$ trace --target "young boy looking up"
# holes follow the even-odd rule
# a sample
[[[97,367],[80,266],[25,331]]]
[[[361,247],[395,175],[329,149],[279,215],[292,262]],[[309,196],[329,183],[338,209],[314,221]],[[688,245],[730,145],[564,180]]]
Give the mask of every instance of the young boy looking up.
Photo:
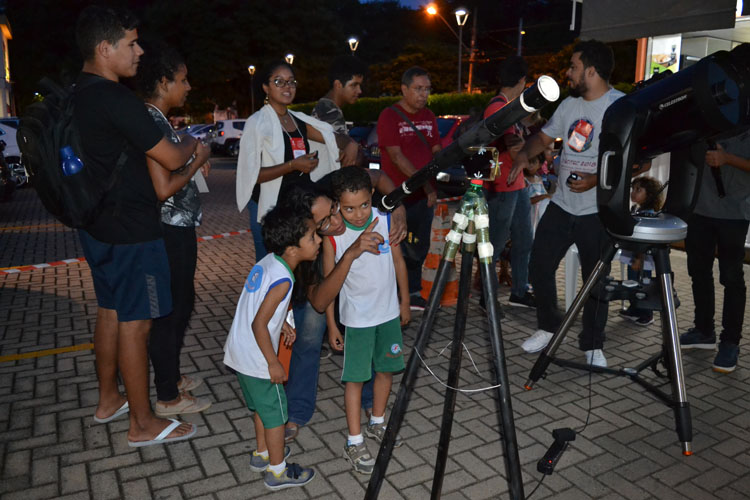
[[[372,186],[369,175],[357,166],[336,171],[332,180],[333,191],[340,203],[340,209],[347,229],[341,236],[328,236],[323,243],[323,271],[328,274],[350,245],[367,229],[378,233],[385,239],[379,247],[379,254],[363,253],[352,265],[339,295],[341,323],[346,327],[345,341],[336,326],[332,306],[326,310],[329,332],[329,340],[333,349],[344,350],[344,362],[342,380],[345,384],[345,410],[349,436],[344,449],[346,458],[357,472],[371,475],[375,461],[365,445],[360,426],[360,404],[363,383],[371,379],[373,367],[375,373],[372,415],[365,431],[366,435],[380,442],[385,432],[385,410],[392,383],[392,373],[404,370],[401,327],[410,321],[410,307],[406,267],[400,247],[389,246],[389,215],[380,213],[371,206]],[[398,437],[395,446],[402,444]]]
[[[315,475],[315,470],[284,462],[290,450],[284,447],[284,427],[288,417],[286,395],[282,384],[288,379],[277,355],[281,333],[284,332],[284,342],[288,345],[294,341],[294,331],[285,322],[294,282],[294,270],[300,262],[314,260],[318,254],[321,240],[309,215],[296,213],[290,206],[275,206],[262,220],[262,236],[269,253],[252,268],[245,282],[225,346],[224,363],[235,370],[248,408],[255,412],[254,419],[257,447],[251,458],[251,470],[259,472],[265,470],[264,483],[268,489],[274,490],[307,484]]]

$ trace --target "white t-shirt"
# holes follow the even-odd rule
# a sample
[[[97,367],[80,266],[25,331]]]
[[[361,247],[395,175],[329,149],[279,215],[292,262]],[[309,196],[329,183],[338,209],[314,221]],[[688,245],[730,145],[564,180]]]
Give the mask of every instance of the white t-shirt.
[[[563,145],[559,167],[556,172],[559,180],[557,189],[551,198],[553,202],[572,215],[587,215],[597,213],[596,188],[580,193],[573,193],[565,182],[572,172],[597,174],[599,139],[603,116],[607,108],[625,94],[612,88],[601,97],[590,102],[580,97],[576,98],[568,97],[559,106],[547,124],[543,127],[542,132],[552,138],[562,138]]]
[[[379,246],[380,254],[365,252],[353,262],[339,295],[340,317],[342,325],[358,328],[371,327],[384,323],[400,316],[395,269],[389,241],[389,214],[383,214],[373,207],[372,216],[363,228],[359,229],[347,223],[347,229],[342,235],[332,237],[335,253],[335,261],[338,262],[345,252],[371,222],[373,217],[379,217],[378,222],[373,231],[383,235],[384,243]]]
[[[265,379],[270,379],[267,362],[256,341],[252,327],[252,323],[263,301],[271,289],[283,283],[289,283],[289,290],[274,313],[268,325],[268,329],[275,352],[278,352],[281,330],[286,317],[294,280],[293,274],[284,260],[270,252],[252,268],[246,280],[238,302],[234,318],[224,348],[225,353],[224,364],[245,375]]]

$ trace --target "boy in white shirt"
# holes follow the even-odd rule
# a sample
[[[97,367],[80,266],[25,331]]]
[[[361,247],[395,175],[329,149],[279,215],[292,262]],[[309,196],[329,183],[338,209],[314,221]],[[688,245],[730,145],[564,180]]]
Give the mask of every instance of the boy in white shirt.
[[[380,254],[362,254],[352,265],[339,295],[341,323],[346,326],[345,341],[336,325],[332,306],[326,310],[329,332],[329,341],[333,350],[344,350],[344,362],[342,380],[345,384],[345,405],[348,435],[344,456],[358,473],[371,474],[375,461],[364,443],[360,422],[360,404],[363,383],[371,379],[373,368],[375,373],[372,416],[365,430],[367,436],[381,443],[385,430],[385,411],[392,384],[392,374],[404,370],[401,327],[410,321],[410,305],[406,265],[399,245],[391,247],[388,240],[390,216],[372,207],[371,200],[373,190],[369,175],[360,167],[348,167],[335,172],[332,179],[333,190],[340,203],[341,213],[347,228],[341,236],[328,236],[323,242],[323,264],[325,274],[329,273],[350,245],[365,231],[379,232],[385,240],[379,247]],[[400,446],[401,440],[397,437],[395,446]]]
[[[247,406],[254,414],[257,449],[252,455],[250,469],[257,472],[265,471],[264,484],[270,490],[306,485],[316,475],[313,469],[285,463],[290,451],[284,444],[284,428],[288,418],[286,397],[283,384],[288,377],[277,356],[281,333],[284,332],[284,342],[288,345],[294,341],[295,333],[285,321],[295,279],[294,270],[300,262],[314,260],[318,254],[321,240],[309,215],[296,213],[291,207],[277,206],[266,214],[262,223],[263,240],[269,253],[252,268],[245,282],[225,346],[224,363],[236,371]]]

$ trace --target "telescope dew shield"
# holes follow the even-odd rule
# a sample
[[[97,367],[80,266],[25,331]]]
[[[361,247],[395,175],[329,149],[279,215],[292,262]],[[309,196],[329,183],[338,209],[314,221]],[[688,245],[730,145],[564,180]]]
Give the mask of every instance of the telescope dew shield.
[[[393,191],[382,198],[382,206],[391,212],[405,197],[419,189],[436,176],[439,171],[460,163],[466,157],[472,154],[471,147],[485,146],[495,140],[510,127],[526,116],[559,98],[560,90],[555,80],[548,76],[541,76],[534,85],[528,88],[516,99],[508,103],[502,108],[477,124],[446,148],[437,153],[432,160]]]
[[[600,218],[609,232],[616,235],[630,236],[637,221],[630,214],[629,206],[632,165],[648,161],[658,155],[667,152],[672,152],[669,185],[664,212],[685,218],[692,210],[697,199],[707,139],[747,124],[749,120],[748,72],[743,73],[739,65],[724,51],[704,58],[694,65],[673,75],[647,82],[644,87],[614,102],[605,112],[600,136],[598,173],[597,200]]]

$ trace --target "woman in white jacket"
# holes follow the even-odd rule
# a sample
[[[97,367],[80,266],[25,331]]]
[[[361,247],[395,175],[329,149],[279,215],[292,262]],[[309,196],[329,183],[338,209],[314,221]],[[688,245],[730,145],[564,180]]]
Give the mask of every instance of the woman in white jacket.
[[[241,138],[237,170],[236,193],[238,209],[242,211],[246,205],[250,213],[250,225],[255,245],[256,262],[267,254],[260,233],[260,220],[270,208],[276,205],[280,193],[301,182],[315,181],[331,171],[339,168],[338,159],[339,153],[331,125],[299,112],[294,112],[287,108],[295,99],[297,83],[292,65],[281,61],[270,65],[263,78],[262,88],[266,95],[266,105],[248,118]]]

